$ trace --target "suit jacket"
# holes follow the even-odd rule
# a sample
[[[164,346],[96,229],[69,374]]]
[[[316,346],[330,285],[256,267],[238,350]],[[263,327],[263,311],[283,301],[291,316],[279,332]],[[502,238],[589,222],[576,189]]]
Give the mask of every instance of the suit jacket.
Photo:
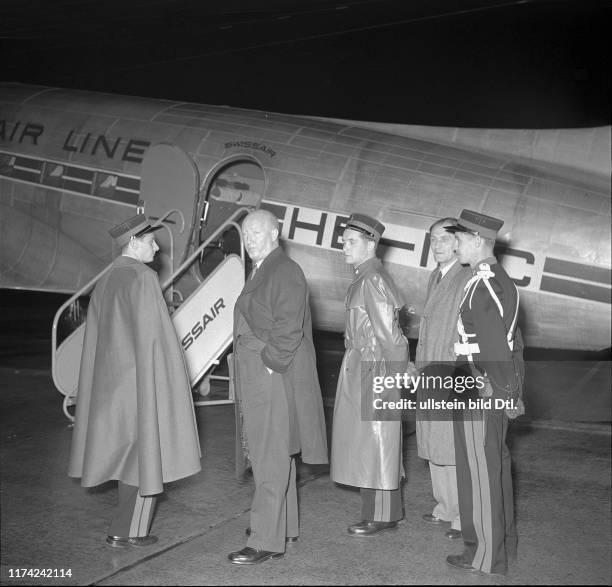
[[[451,375],[451,366],[456,362],[454,343],[458,340],[457,327],[459,308],[464,291],[464,287],[472,274],[470,267],[464,267],[457,260],[438,284],[437,279],[441,272],[439,267],[432,272],[428,281],[426,301],[421,318],[419,336],[415,359],[416,367],[427,375]],[[440,412],[418,409],[416,425],[418,456],[427,459],[438,465],[455,465],[455,458],[452,415],[451,411]],[[427,394],[417,392],[417,401],[440,395],[434,399],[445,399],[443,391],[429,390]]]
[[[328,463],[326,432],[322,400],[318,379],[306,280],[300,267],[277,246],[261,263],[254,277],[247,280],[234,308],[234,346],[239,333],[237,329],[242,316],[255,339],[248,345],[259,355],[260,365],[239,365],[240,355],[234,360],[236,392],[239,398],[252,392],[266,375],[261,366],[265,366],[282,375],[288,413],[278,416],[288,418],[290,455],[301,451],[303,461],[312,464]]]
[[[140,262],[121,255],[96,285],[89,304],[79,378],[75,420],[68,476],[82,478],[82,485],[88,488],[114,479],[139,487],[141,495],[153,495],[163,492],[163,483],[176,480],[196,473],[201,469],[199,440],[189,382],[182,352],[161,291],[156,273]]]

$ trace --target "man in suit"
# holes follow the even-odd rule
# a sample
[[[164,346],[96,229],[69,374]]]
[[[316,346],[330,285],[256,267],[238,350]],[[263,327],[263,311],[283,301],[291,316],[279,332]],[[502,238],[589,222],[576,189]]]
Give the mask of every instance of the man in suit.
[[[300,267],[283,252],[278,243],[279,231],[277,218],[268,211],[258,210],[247,215],[242,225],[245,247],[254,267],[234,307],[234,379],[238,407],[241,411],[245,438],[255,484],[247,546],[227,556],[235,564],[254,564],[283,557],[286,543],[297,540],[299,532],[295,462],[294,455],[300,452],[303,462],[314,464],[328,463],[326,433],[322,401],[317,375],[306,280]]]
[[[457,236],[457,257],[460,263],[471,265],[473,275],[466,284],[457,325],[459,339],[455,346],[455,353],[471,372],[483,382],[477,386],[479,397],[506,402],[504,408],[496,407],[456,410],[454,414],[454,430],[459,504],[464,545],[463,554],[447,556],[447,563],[454,568],[496,574],[506,574],[509,560],[516,558],[517,539],[514,518],[510,452],[505,442],[509,417],[514,418],[524,412],[521,399],[521,375],[514,347],[519,300],[517,287],[493,255],[495,240],[503,221],[472,210],[463,210],[457,224],[447,226],[446,230]]]
[[[331,477],[334,482],[359,487],[362,500],[361,521],[348,527],[349,535],[356,537],[372,536],[384,531],[395,529],[403,516],[400,481],[402,474],[401,414],[380,414],[391,417],[384,421],[374,416],[371,408],[374,377],[389,376],[406,370],[408,359],[408,345],[399,325],[399,312],[403,305],[401,296],[391,277],[376,256],[376,247],[385,228],[381,222],[363,214],[353,214],[347,222],[343,235],[343,249],[346,262],[354,266],[354,278],[346,295],[345,344],[346,349],[339,376],[334,410]]]
[[[181,349],[155,272],[145,265],[153,260],[158,249],[153,232],[159,228],[151,226],[143,214],[139,214],[112,228],[109,232],[123,252],[95,286],[88,309],[79,378],[75,420],[68,475],[82,478],[83,487],[95,486],[110,480],[119,481],[119,505],[110,525],[106,542],[111,547],[146,546],[157,542],[157,537],[149,534],[157,494],[163,492],[163,484],[197,473],[200,469],[200,447],[189,381]]]
[[[457,226],[456,218],[444,218],[435,222],[430,229],[430,248],[438,265],[430,276],[427,288],[426,302],[421,317],[419,337],[416,353],[416,367],[429,375],[449,375],[455,360],[454,344],[457,338],[457,319],[464,286],[471,276],[470,269],[461,265],[455,256],[456,237],[444,229],[446,225]],[[452,419],[443,411],[418,409],[416,423],[418,456],[429,461],[433,493],[436,504],[432,512],[423,514],[424,521],[434,524],[452,523],[445,535],[450,539],[461,538],[461,526],[458,501]],[[422,389],[417,389],[417,406],[425,398]],[[427,395],[441,394],[443,390],[427,390]]]

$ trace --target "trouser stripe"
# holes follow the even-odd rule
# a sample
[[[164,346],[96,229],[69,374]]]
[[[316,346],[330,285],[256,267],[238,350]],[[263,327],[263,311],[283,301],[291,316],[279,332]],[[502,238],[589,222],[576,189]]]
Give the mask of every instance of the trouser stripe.
[[[368,521],[377,521],[382,522],[397,521],[403,519],[403,513],[401,493],[401,488],[394,490],[385,490],[365,488],[360,488],[360,492],[362,500],[362,519]]]
[[[376,521],[386,521],[389,519],[390,509],[390,499],[388,493],[384,491],[377,490],[375,496],[374,519]]]
[[[152,500],[151,498],[143,497],[137,493],[135,499],[134,507],[130,527],[130,531],[129,535],[132,537],[141,537],[147,535],[149,517],[151,510]]]
[[[109,527],[109,534],[113,536],[128,537],[140,537],[147,536],[152,518],[156,501],[156,496],[140,496],[138,487],[119,482],[118,492],[119,496],[117,509]]]
[[[491,501],[488,467],[485,452],[485,424],[484,420],[485,414],[472,412],[471,417],[464,421],[464,429],[468,460],[472,484],[472,496],[473,520],[477,538],[477,548],[471,566],[490,573],[492,561],[492,552],[488,546],[492,545],[493,535]]]

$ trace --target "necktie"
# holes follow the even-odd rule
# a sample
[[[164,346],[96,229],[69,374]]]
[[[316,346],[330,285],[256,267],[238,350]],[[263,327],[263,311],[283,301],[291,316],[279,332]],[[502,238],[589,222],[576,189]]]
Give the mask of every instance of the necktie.
[[[436,285],[440,283],[441,282],[442,274],[440,270],[437,276],[436,283]]]
[[[256,266],[258,265],[253,265],[253,269],[252,270],[250,279],[253,279],[256,273],[258,267]]]

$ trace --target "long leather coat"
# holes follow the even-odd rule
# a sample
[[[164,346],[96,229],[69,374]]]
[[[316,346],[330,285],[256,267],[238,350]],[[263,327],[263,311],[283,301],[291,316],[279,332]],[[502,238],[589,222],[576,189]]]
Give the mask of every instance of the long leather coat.
[[[362,390],[371,390],[374,376],[392,375],[405,369],[408,361],[408,344],[399,327],[398,313],[403,304],[401,297],[390,276],[376,257],[361,264],[355,271],[355,277],[348,290],[346,300],[345,341],[346,350],[340,372],[334,410],[331,473],[332,480],[339,483],[361,487],[389,490],[398,489],[401,472],[401,422],[399,412],[395,421],[362,420]],[[373,397],[366,392],[363,397]],[[364,406],[367,413],[370,406]]]

